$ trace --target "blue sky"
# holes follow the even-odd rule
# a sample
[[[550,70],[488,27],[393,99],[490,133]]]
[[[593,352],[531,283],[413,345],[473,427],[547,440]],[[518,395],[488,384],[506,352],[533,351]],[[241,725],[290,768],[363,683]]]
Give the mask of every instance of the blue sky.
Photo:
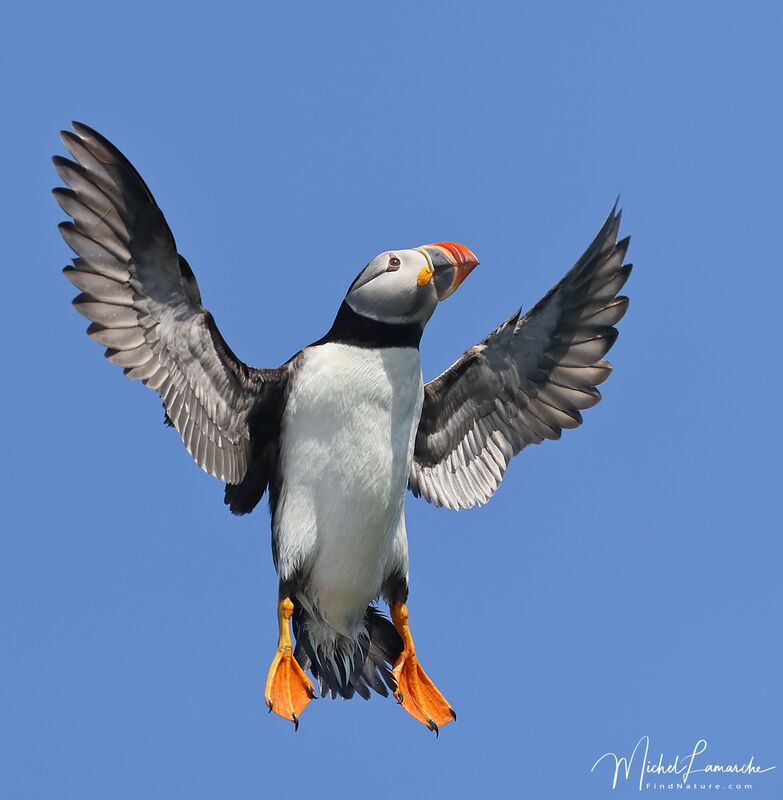
[[[753,778],[752,798],[781,797],[780,478],[781,112],[781,12],[778,4],[639,3],[203,4],[142,2],[128,4],[32,2],[2,11],[2,223],[5,260],[4,531],[0,539],[0,794],[10,799],[258,798],[289,791],[331,799],[355,792],[379,797],[631,797],[639,793],[633,776],[614,790],[604,753],[630,754],[640,737],[650,736],[650,759],[669,761],[707,740],[703,763],[753,762],[778,768]],[[624,233],[632,236],[631,306],[611,356],[616,369],[582,427],[515,459],[498,494],[485,508],[457,514],[409,498],[407,508],[412,563],[411,622],[422,662],[460,715],[438,740],[388,700],[318,701],[306,709],[299,732],[265,712],[262,688],[276,642],[275,596],[266,510],[235,520],[222,505],[222,486],[195,467],[176,436],[163,428],[159,399],[108,364],[69,304],[74,290],[59,274],[70,254],[55,230],[62,214],[48,193],[57,180],[49,160],[71,118],[95,126],[127,153],[154,191],[227,341],[250,364],[273,367],[325,332],[354,274],[379,251],[453,239],[475,250],[482,264],[434,317],[421,344],[425,378],[432,378],[521,305],[530,308],[582,253],[620,192]]]

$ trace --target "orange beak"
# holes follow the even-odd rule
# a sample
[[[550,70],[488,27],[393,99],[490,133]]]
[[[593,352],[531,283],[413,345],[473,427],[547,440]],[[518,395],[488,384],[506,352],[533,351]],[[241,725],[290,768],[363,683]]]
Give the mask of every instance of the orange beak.
[[[472,251],[462,245],[452,242],[440,242],[419,247],[414,249],[424,254],[433,270],[433,280],[439,301],[444,300],[454,292],[468,275],[479,263]]]

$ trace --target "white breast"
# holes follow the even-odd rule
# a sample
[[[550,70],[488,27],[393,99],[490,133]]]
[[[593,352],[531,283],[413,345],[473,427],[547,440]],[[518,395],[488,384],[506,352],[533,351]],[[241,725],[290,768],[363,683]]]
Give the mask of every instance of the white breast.
[[[343,344],[327,344],[306,350],[296,374],[282,422],[281,459],[282,488],[275,518],[280,578],[285,580],[304,567],[308,572],[307,596],[331,626],[345,635],[354,635],[368,603],[378,595],[392,549],[392,541],[402,516],[414,441],[424,397],[418,351],[412,348],[365,349]]]

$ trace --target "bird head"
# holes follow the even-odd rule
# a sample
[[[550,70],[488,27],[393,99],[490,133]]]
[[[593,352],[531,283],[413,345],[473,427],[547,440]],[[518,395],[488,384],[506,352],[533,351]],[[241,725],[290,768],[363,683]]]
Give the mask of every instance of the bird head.
[[[478,263],[476,256],[464,246],[451,242],[443,242],[410,249],[387,251],[376,256],[355,279],[344,300],[357,314],[381,322],[395,324],[426,324],[439,302],[450,296]]]

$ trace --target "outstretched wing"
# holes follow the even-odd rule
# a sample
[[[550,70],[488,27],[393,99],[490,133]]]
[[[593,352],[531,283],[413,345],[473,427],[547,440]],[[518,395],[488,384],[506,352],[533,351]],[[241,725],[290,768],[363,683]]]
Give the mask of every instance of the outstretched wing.
[[[424,387],[424,402],[416,440],[409,485],[413,493],[437,505],[459,510],[486,502],[495,492],[512,457],[529,444],[560,437],[562,428],[576,428],[582,421],[580,410],[594,406],[602,397],[596,387],[610,375],[611,365],[603,358],[618,336],[615,326],[628,307],[628,297],[617,296],[633,267],[623,264],[629,240],[616,241],[621,215],[613,208],[592,244],[565,277],[526,315],[515,314],[482,341],[465,352],[447,371]]]
[[[203,307],[195,278],[185,259],[178,254],[172,234],[149,189],[133,166],[110,142],[88,126],[74,122],[74,132],[62,131],[62,140],[75,161],[56,156],[53,160],[58,174],[71,189],[56,188],[53,192],[62,209],[74,219],[60,225],[61,234],[77,256],[63,273],[82,292],[73,301],[75,308],[91,322],[86,333],[107,348],[105,355],[131,379],[140,380],[161,395],[167,416],[200,468],[231,485],[240,483],[246,473],[251,453],[248,417],[261,397],[285,383],[285,371],[252,369],[236,358],[220,334],[210,313]]]

